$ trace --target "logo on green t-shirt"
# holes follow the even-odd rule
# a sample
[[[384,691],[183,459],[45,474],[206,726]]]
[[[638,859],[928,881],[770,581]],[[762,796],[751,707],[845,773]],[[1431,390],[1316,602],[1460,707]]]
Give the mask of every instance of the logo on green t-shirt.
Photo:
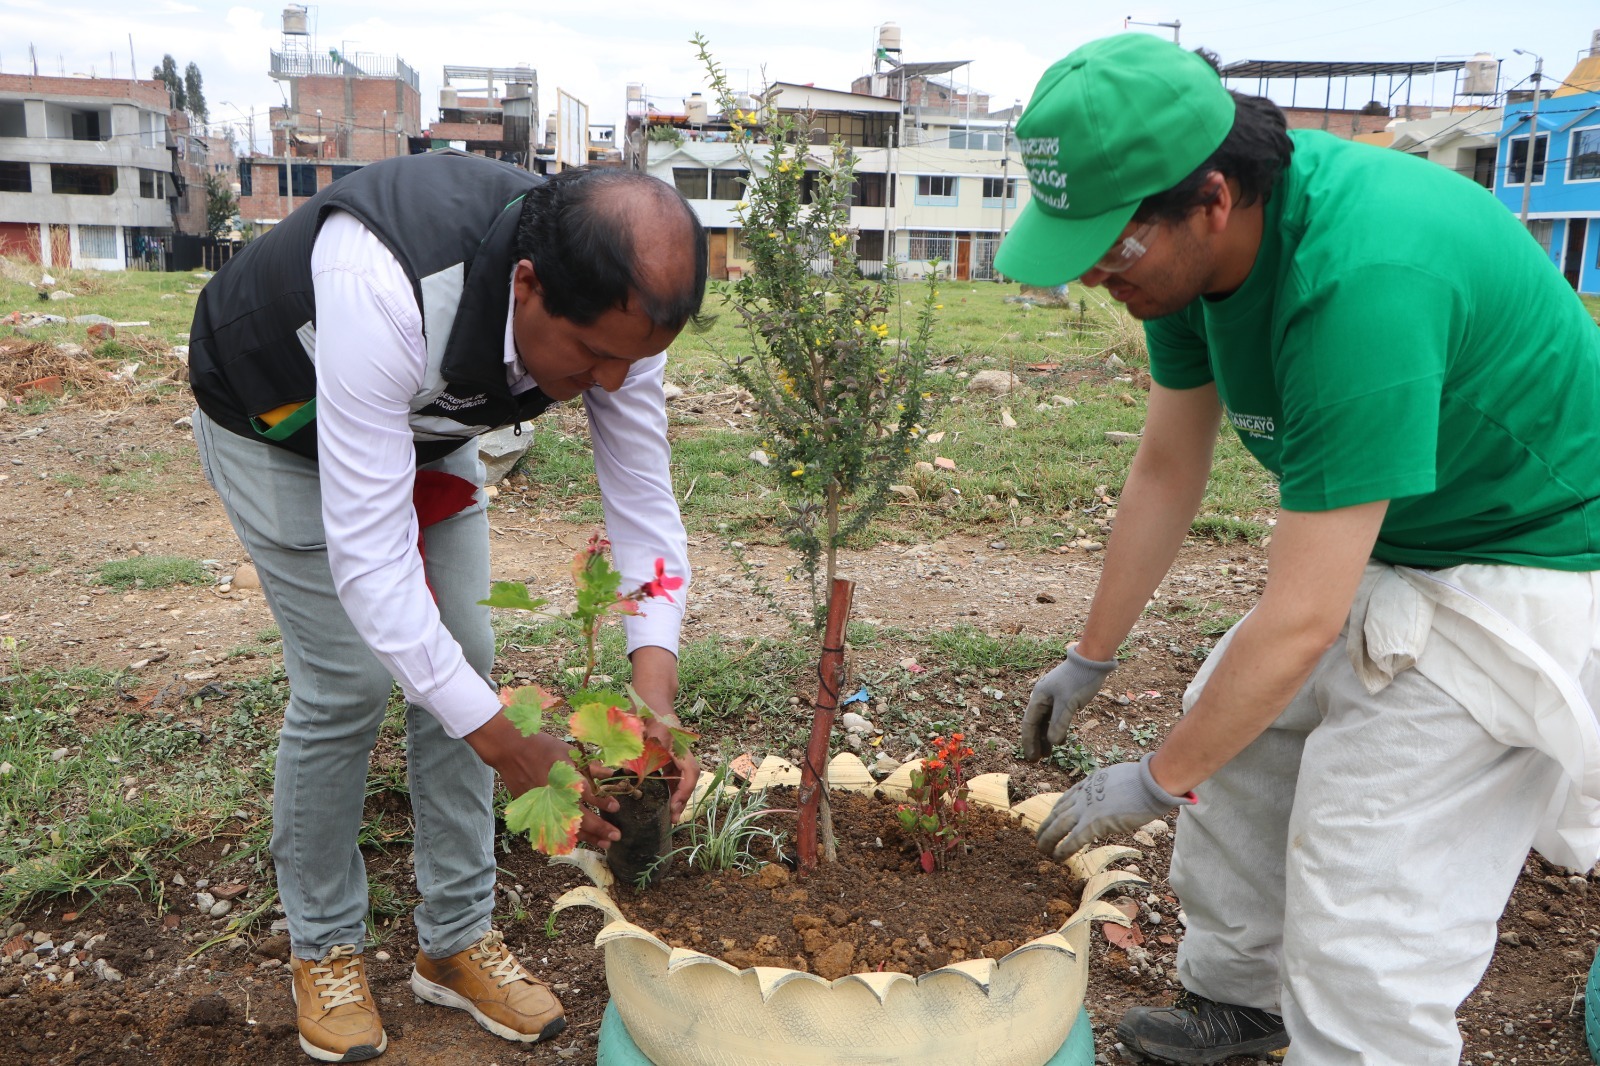
[[[1225,412],[1228,420],[1239,432],[1259,439],[1270,440],[1274,439],[1275,423],[1273,416],[1241,413],[1225,407]]]

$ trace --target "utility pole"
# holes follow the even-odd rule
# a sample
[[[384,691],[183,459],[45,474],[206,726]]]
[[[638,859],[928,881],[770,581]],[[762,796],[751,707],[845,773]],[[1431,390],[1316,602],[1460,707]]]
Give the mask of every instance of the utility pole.
[[[1534,179],[1534,168],[1538,138],[1537,118],[1540,100],[1540,85],[1542,77],[1542,56],[1520,49],[1512,49],[1518,54],[1533,55],[1536,61],[1535,69],[1532,75],[1533,89],[1533,99],[1529,121],[1530,125],[1525,160],[1520,220],[1526,230],[1528,223],[1531,189]]]
[[[1012,127],[1020,101],[1014,100],[1013,107],[1009,109],[1002,146],[1002,178],[1000,208],[999,240],[1003,242],[1006,234],[1007,218],[1007,207],[1010,193],[1009,162],[1011,134]],[[996,271],[993,280],[997,282],[1002,281],[1000,276]]]

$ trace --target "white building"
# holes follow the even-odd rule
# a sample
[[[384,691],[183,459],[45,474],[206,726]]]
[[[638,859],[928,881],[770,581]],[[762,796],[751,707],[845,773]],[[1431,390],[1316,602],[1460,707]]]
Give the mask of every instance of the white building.
[[[806,117],[809,127],[808,155],[820,164],[831,160],[831,143],[838,138],[854,152],[857,178],[851,220],[863,269],[869,273],[887,260],[896,261],[903,276],[921,276],[935,259],[958,280],[994,279],[992,260],[1001,236],[1029,195],[1026,174],[1016,154],[1007,150],[1010,114],[968,116],[953,108],[938,114],[926,105],[902,108],[900,99],[779,82],[765,94],[766,107]],[[750,263],[740,240],[736,206],[742,197],[745,172],[724,123],[698,109],[692,98],[681,113],[632,110],[629,117],[626,161],[675,186],[693,206],[709,234],[711,275],[716,278],[737,277]]]

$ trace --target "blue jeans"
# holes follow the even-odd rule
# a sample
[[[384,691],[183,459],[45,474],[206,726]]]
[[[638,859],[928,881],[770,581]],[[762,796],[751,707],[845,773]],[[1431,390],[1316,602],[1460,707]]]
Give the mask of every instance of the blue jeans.
[[[232,433],[196,410],[192,419],[202,467],[260,577],[265,597],[279,627],[290,691],[276,759],[271,848],[294,956],[319,960],[338,944],[364,945],[368,897],[365,865],[357,841],[362,822],[369,761],[394,681],[357,633],[337,597],[328,565],[317,464],[293,452]],[[420,946],[431,957],[442,958],[465,948],[488,931],[493,904],[493,775],[464,741],[450,738],[427,710],[412,704],[406,710],[408,784],[415,826],[415,875],[422,901],[414,913]],[[494,658],[489,609],[476,603],[487,595],[490,579],[487,518],[482,502],[425,530],[426,572],[444,622],[474,668],[487,678]],[[427,467],[482,483],[483,469],[470,443]]]

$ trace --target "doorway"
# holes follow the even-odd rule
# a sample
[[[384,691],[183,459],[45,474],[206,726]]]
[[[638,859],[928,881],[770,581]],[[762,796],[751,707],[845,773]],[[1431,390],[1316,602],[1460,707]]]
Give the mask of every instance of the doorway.
[[[1565,247],[1563,259],[1563,274],[1574,290],[1578,289],[1581,277],[1586,240],[1587,218],[1571,218],[1567,220]]]

